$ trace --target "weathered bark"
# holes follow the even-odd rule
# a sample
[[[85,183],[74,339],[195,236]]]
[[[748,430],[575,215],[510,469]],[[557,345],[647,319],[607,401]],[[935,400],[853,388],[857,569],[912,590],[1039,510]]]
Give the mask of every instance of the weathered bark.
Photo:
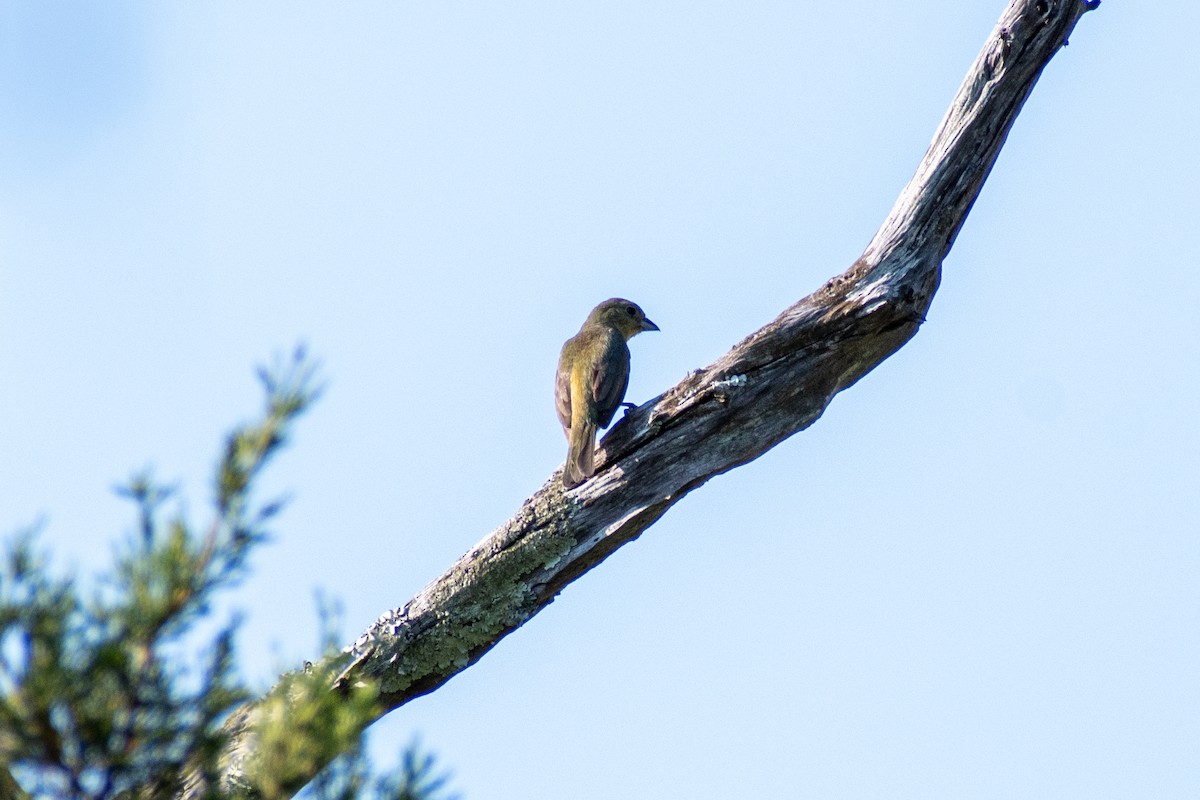
[[[621,419],[601,442],[597,474],[575,490],[563,491],[558,471],[505,523],[405,605],[384,615],[348,650],[347,665],[336,683],[342,688],[360,681],[378,682],[384,713],[435,689],[475,661],[549,603],[564,588],[649,527],[678,500],[714,476],[744,464],[817,420],[837,393],[850,386],[908,341],[918,330],[939,283],[941,265],[993,165],[1017,115],[1044,67],[1065,42],[1081,15],[1099,4],[1082,0],[1013,0],[974,62],[916,172],[859,261],[790,308],[717,361]],[[251,706],[236,716],[229,763],[238,765],[253,748]]]

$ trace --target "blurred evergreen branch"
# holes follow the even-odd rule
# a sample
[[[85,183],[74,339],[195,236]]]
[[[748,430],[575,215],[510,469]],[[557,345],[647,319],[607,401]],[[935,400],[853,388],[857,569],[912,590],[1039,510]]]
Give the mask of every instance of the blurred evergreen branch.
[[[267,400],[259,418],[235,429],[227,438],[217,469],[213,520],[201,533],[180,514],[164,511],[175,491],[144,471],[116,490],[137,505],[137,529],[118,549],[113,566],[87,594],[74,576],[56,575],[32,528],[15,536],[0,556],[0,797],[87,800],[168,798],[180,793],[185,770],[203,778],[205,800],[241,797],[284,798],[303,788],[287,776],[303,774],[308,759],[340,757],[311,788],[312,798],[432,799],[446,781],[431,777],[432,762],[410,752],[394,775],[374,779],[360,740],[365,721],[374,718],[374,697],[366,688],[347,702],[330,691],[331,677],[309,669],[286,678],[267,701],[260,734],[265,745],[256,772],[267,777],[250,792],[219,787],[220,757],[229,734],[221,728],[231,710],[252,698],[236,672],[234,645],[236,615],[205,637],[195,628],[210,615],[214,599],[245,576],[250,553],[266,539],[267,526],[284,507],[280,500],[255,505],[251,493],[267,462],[287,441],[295,420],[318,398],[317,366],[301,349],[258,372]]]

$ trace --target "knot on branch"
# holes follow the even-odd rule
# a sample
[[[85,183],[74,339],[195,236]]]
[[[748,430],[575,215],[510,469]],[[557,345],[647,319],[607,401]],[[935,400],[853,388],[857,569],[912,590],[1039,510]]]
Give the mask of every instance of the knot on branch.
[[[1013,33],[1008,27],[1002,27],[988,51],[983,63],[983,78],[990,82],[1002,68],[1012,49]]]

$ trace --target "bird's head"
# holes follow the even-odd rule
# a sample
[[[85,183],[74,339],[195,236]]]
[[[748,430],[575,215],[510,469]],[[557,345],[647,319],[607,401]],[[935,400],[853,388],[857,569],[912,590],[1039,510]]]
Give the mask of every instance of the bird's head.
[[[620,298],[613,298],[600,303],[589,315],[587,323],[598,323],[613,327],[627,340],[644,331],[656,331],[660,330],[658,326],[646,317],[643,311],[636,303]]]

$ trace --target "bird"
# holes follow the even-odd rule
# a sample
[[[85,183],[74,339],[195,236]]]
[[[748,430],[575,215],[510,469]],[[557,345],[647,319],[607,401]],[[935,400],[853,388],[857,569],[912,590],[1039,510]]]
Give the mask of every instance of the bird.
[[[612,298],[597,305],[590,313],[578,333],[563,344],[558,364],[555,389],[556,412],[568,442],[568,452],[562,478],[565,488],[574,488],[594,474],[595,430],[609,426],[626,393],[630,369],[630,354],[627,341],[641,332],[660,330],[634,302],[620,298]]]

